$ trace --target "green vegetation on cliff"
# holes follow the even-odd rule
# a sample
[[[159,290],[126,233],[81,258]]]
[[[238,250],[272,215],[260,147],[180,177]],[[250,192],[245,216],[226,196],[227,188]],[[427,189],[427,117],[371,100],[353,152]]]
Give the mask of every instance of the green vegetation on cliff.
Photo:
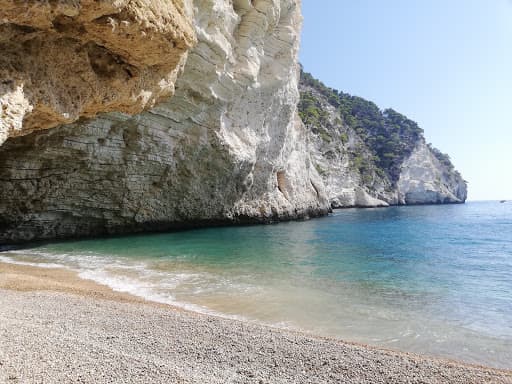
[[[310,74],[301,70],[301,99],[299,105],[299,114],[303,122],[315,133],[319,134],[324,141],[331,141],[333,137],[326,128],[333,124],[329,120],[329,113],[324,109],[317,95],[321,95],[331,106],[337,110],[343,121],[339,122],[352,129],[372,152],[374,161],[379,173],[385,173],[393,183],[397,181],[400,175],[400,167],[405,158],[409,156],[419,141],[424,140],[423,131],[416,123],[393,109],[386,109],[382,111],[376,104],[363,98],[351,95],[326,86]],[[435,156],[449,169],[453,169],[449,156],[434,148],[430,148]],[[354,155],[353,162],[363,175],[368,165],[364,158]],[[347,140],[346,133],[340,139],[344,144]]]

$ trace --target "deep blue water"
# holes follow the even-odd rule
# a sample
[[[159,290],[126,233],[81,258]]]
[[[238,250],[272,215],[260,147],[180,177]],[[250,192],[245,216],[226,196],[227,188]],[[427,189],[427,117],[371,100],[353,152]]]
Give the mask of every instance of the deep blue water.
[[[463,205],[396,207],[381,209],[355,209],[339,210],[327,218],[265,226],[214,228],[175,233],[58,243],[0,254],[0,260],[50,266],[63,266],[76,270],[84,277],[108,284],[115,289],[198,310],[242,318],[391,348],[461,359],[501,367],[512,368],[512,202],[471,202]]]

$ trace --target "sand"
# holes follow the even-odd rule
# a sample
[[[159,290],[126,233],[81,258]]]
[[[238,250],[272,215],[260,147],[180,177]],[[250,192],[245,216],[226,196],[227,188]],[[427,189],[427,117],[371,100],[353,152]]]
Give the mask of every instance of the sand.
[[[170,306],[147,302],[139,298],[114,292],[107,287],[81,279],[72,272],[59,269],[45,269],[0,263],[0,383],[357,383],[512,383],[512,372],[392,351],[238,321],[181,310]]]

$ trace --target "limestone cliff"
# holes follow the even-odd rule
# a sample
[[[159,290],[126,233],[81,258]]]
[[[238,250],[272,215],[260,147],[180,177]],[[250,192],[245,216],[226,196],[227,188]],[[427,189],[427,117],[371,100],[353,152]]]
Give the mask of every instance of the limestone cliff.
[[[466,186],[445,155],[426,145],[419,127],[391,109],[384,113],[369,102],[333,91],[310,78],[309,84],[302,79],[300,104],[298,51],[301,22],[300,0],[216,0],[16,1],[0,0],[0,114],[0,243],[122,233],[228,223],[267,222],[316,216],[328,213],[332,207],[458,202],[465,200]]]
[[[301,72],[300,93],[301,91],[300,114],[307,127],[311,145],[310,149],[316,167],[322,176],[331,205],[335,208],[346,207],[364,207],[411,204],[460,203],[466,201],[467,191],[466,183],[454,168],[448,156],[443,154],[425,142],[423,132],[415,123],[392,109],[382,111],[373,103],[361,98],[352,96],[327,87],[307,73]]]
[[[453,169],[453,165],[442,158],[436,155],[438,153],[430,146],[426,145],[424,139],[418,142],[413,151],[403,162],[400,177],[397,183],[398,199],[401,204],[455,203],[460,203],[465,201],[467,196],[467,187],[466,183],[458,172]]]
[[[174,95],[149,111],[133,116],[118,112],[102,114],[93,119],[82,119],[75,123],[8,139],[0,149],[0,243],[40,239],[166,229],[208,223],[262,221],[308,217],[328,213],[329,205],[321,180],[309,157],[306,131],[297,114],[298,92],[298,71],[297,56],[301,23],[300,4],[297,0],[196,0],[183,3],[184,14],[190,14],[198,44],[189,52],[183,73],[176,81]],[[56,88],[47,90],[56,97],[62,92],[69,92],[63,82]],[[148,57],[157,53],[148,45]]]
[[[60,124],[72,122],[83,116],[91,117],[101,112],[118,111],[134,114],[152,106],[163,97],[173,95],[175,81],[185,62],[188,50],[194,45],[196,40],[190,12],[181,0],[118,0],[114,1],[72,0],[51,1],[29,0],[22,1],[0,0],[0,145],[9,137],[26,134],[35,130],[50,128]]]

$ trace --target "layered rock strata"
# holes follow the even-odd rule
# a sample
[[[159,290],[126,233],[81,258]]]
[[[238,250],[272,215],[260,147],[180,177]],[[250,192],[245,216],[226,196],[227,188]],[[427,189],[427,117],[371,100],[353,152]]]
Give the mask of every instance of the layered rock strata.
[[[191,12],[181,0],[127,0],[105,1],[82,0],[78,1],[0,0],[0,104],[0,146],[5,139],[75,121],[81,117],[91,117],[101,112],[118,111],[133,114],[153,106],[158,100],[173,94],[175,81],[186,60],[187,53],[196,41]]]
[[[310,79],[310,83],[301,82],[302,99],[299,105],[298,47],[301,23],[300,0],[210,0],[70,1],[20,2],[0,0],[0,46],[5,54],[0,59],[0,114],[0,142],[9,137],[0,148],[0,244],[35,240],[123,233],[231,223],[268,222],[324,215],[332,208],[464,202],[467,185],[446,156],[426,144],[418,125],[392,110],[383,113],[372,103],[359,98],[355,101]]]
[[[309,217],[327,213],[330,208],[319,176],[310,159],[305,128],[297,115],[298,92],[297,57],[301,21],[300,6],[296,0],[260,0],[256,1],[196,0],[190,6],[198,44],[189,54],[183,74],[177,81],[175,95],[151,110],[135,116],[119,113],[107,113],[97,117],[7,140],[0,150],[0,242],[8,242],[165,229],[208,223],[271,221]]]
[[[448,157],[426,143],[421,129],[412,121],[392,110],[383,113],[372,102],[345,94],[327,87],[307,73],[302,72],[300,85],[301,99],[300,108],[302,117],[306,124],[309,137],[310,149],[314,164],[322,178],[331,204],[333,208],[355,207],[373,207],[393,205],[463,203],[467,196],[467,185],[460,173],[455,170]]]

